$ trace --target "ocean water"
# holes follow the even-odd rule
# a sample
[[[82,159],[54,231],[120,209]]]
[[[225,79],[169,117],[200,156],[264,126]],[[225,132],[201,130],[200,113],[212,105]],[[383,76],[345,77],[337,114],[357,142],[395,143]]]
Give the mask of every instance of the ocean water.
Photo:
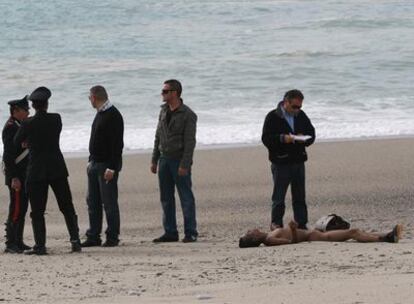
[[[94,114],[87,97],[89,88],[96,84],[103,84],[108,90],[111,100],[123,113],[125,121],[125,150],[147,149],[152,147],[161,98],[160,93],[163,81],[170,78],[182,80],[184,101],[198,114],[198,146],[209,145],[259,143],[264,117],[281,99],[285,91],[294,88],[302,90],[305,96],[304,109],[315,125],[319,140],[384,136],[414,135],[414,1],[203,1],[187,0],[165,1],[122,0],[62,1],[30,0],[22,1],[0,0],[0,117],[3,124],[9,114],[6,101],[22,97],[41,85],[49,87],[53,93],[50,103],[50,111],[61,113],[64,124],[61,141],[62,149],[67,152],[87,152],[90,127]]]

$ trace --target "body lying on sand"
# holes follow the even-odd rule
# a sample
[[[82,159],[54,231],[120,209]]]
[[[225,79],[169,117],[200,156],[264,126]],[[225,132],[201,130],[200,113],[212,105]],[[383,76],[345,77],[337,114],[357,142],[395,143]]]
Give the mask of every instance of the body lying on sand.
[[[239,248],[257,247],[263,244],[266,246],[274,246],[291,244],[303,242],[319,241],[334,242],[343,242],[349,240],[354,240],[358,242],[382,242],[397,243],[401,237],[403,228],[401,224],[396,225],[393,230],[387,233],[370,233],[357,229],[334,230],[323,232],[315,229],[311,230],[298,229],[298,224],[292,220],[287,228],[277,228],[270,232],[263,232],[258,229],[249,230],[244,236],[239,239]]]

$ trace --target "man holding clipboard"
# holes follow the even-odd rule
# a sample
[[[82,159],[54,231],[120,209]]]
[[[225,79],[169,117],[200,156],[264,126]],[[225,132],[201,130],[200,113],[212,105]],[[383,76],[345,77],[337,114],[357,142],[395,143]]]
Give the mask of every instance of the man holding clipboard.
[[[315,139],[315,130],[310,120],[305,113],[301,110],[304,97],[302,93],[298,90],[291,90],[285,93],[284,99],[278,104],[276,109],[268,113],[265,119],[262,136],[262,141],[269,151],[269,157],[274,184],[272,199],[271,230],[283,227],[283,218],[285,211],[285,198],[288,186],[291,185],[292,202],[294,217],[300,229],[307,229],[306,225],[308,221],[307,209],[305,193],[305,167],[304,163],[307,159],[306,147],[312,145]]]

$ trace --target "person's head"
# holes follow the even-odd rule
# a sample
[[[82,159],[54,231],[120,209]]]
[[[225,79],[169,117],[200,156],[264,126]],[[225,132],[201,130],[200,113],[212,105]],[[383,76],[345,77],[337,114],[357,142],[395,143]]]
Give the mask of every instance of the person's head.
[[[180,99],[182,91],[182,87],[181,83],[177,80],[173,79],[169,79],[164,82],[163,87],[161,94],[164,102],[170,102],[175,100]]]
[[[104,87],[100,85],[96,85],[91,88],[89,94],[89,99],[93,108],[97,109],[105,103],[108,99],[108,95],[105,88]]]
[[[304,98],[304,96],[301,91],[300,91],[296,89],[289,91],[285,93],[284,98],[284,109],[290,114],[296,115],[300,112]]]
[[[19,100],[13,100],[8,102],[8,103],[10,107],[10,115],[16,119],[20,121],[22,121],[28,117],[29,113],[29,111],[28,96],[26,95],[25,97]]]
[[[263,232],[262,232],[258,229],[248,230],[247,232],[244,236],[239,239],[239,248],[258,247],[263,241]]]
[[[28,98],[28,99],[32,101],[32,107],[37,111],[46,111],[48,107],[48,101],[51,96],[51,92],[48,88],[44,87],[39,87],[33,91]]]

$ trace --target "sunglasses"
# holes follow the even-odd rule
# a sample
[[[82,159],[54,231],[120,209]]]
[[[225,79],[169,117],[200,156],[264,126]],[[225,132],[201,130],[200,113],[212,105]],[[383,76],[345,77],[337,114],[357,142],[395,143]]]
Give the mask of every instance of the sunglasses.
[[[301,106],[295,105],[291,105],[291,108],[295,110],[300,110],[301,108]]]
[[[174,90],[162,90],[161,93],[163,95],[165,95],[169,93],[169,92],[176,91]]]

